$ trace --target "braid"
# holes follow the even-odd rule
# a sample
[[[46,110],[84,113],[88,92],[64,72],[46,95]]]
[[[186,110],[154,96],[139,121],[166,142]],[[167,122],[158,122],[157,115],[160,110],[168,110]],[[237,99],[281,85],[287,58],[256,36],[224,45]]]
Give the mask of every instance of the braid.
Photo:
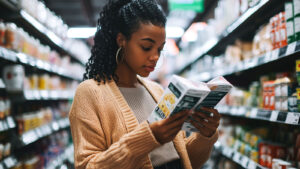
[[[86,65],[86,72],[84,75],[84,80],[89,79],[93,79],[99,82],[106,82],[106,80],[119,80],[115,72],[117,67],[115,56],[118,46],[116,40],[117,34],[121,33],[129,40],[132,34],[139,29],[141,23],[150,23],[155,25],[164,27],[166,23],[166,18],[163,12],[156,2],[155,0],[118,0],[116,1],[110,0],[100,13],[100,19],[98,19],[97,31],[94,38],[94,45],[91,50],[91,56]]]

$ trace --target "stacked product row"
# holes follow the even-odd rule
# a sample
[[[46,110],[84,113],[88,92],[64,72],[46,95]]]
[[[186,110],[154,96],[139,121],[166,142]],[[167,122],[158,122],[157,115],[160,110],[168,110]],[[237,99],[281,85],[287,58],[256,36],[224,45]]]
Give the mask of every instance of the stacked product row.
[[[21,9],[22,9],[28,13],[30,17],[32,17],[37,20],[37,21],[48,29],[50,30],[61,39],[59,46],[61,46],[68,51],[78,58],[82,61],[86,61],[88,56],[90,52],[86,45],[82,42],[78,40],[71,39],[67,37],[68,33],[68,27],[61,18],[48,8],[47,8],[43,2],[36,0],[20,0],[19,2]]]
[[[223,100],[223,104],[231,106],[236,106],[255,107],[267,110],[276,110],[284,112],[300,112],[300,98],[298,97],[300,93],[300,88],[298,87],[300,84],[299,78],[299,74],[294,72],[285,72],[283,73],[274,73],[267,75],[261,76],[259,81],[255,81],[251,83],[248,90],[245,90],[241,88],[235,88],[227,95],[225,100]],[[298,60],[296,65],[299,66]]]
[[[270,19],[269,23],[261,27],[255,35],[252,42],[236,40],[234,45],[228,45],[226,49],[224,54],[217,57],[213,57],[209,55],[207,55],[202,59],[192,66],[193,68],[190,74],[193,75],[198,72],[210,71],[212,67],[229,67],[237,64],[243,61],[246,61],[254,58],[258,58],[271,51],[280,48],[284,47],[289,44],[296,41],[300,41],[299,29],[297,33],[297,30],[300,26],[295,25],[297,20],[300,20],[297,13],[293,12],[297,10],[298,6],[297,8],[292,2],[287,2],[285,5],[285,11],[281,12]],[[300,3],[295,0],[295,4]]]
[[[57,52],[55,50],[51,50],[49,46],[41,44],[39,40],[31,36],[21,28],[17,27],[14,23],[4,23],[0,21],[0,46],[2,46],[8,49],[26,54],[35,58],[38,59],[45,61],[50,64],[59,66],[69,70],[83,74],[84,70],[83,66],[80,64],[71,62],[70,56],[65,56],[67,55],[62,56]]]
[[[44,73],[27,73],[25,72],[25,68],[21,65],[7,65],[9,66],[4,66],[3,71],[3,78],[4,82],[7,87],[7,90],[13,91],[34,90],[75,90],[79,82],[74,80],[67,80],[56,75],[51,75]]]
[[[70,107],[70,103],[68,102],[61,102],[57,105],[52,105],[51,107],[47,107],[35,108],[36,107],[41,107],[33,104],[30,111],[22,110],[17,110],[20,111],[16,117],[18,132],[20,135],[26,132],[44,125],[49,123],[55,120],[58,120],[63,118],[67,118],[68,114],[68,111]],[[24,112],[21,111],[26,111]]]
[[[219,140],[221,144],[227,147],[230,147],[236,151],[248,157],[252,160],[264,167],[268,168],[272,168],[281,167],[284,163],[286,168],[300,167],[300,133],[299,129],[295,128],[288,129],[288,127],[283,125],[282,126],[278,125],[273,126],[271,125],[266,126],[266,125],[255,123],[255,128],[253,124],[247,124],[247,122],[239,119],[239,122],[235,122],[228,119],[224,119],[220,128],[222,134]]]
[[[12,169],[44,169],[50,166],[55,161],[57,157],[64,153],[64,152],[68,147],[71,143],[71,137],[70,132],[66,131],[61,131],[42,140],[33,145],[32,146],[32,150],[27,150],[29,151],[28,153],[19,155],[20,160],[19,161]],[[37,151],[32,151],[35,150]]]

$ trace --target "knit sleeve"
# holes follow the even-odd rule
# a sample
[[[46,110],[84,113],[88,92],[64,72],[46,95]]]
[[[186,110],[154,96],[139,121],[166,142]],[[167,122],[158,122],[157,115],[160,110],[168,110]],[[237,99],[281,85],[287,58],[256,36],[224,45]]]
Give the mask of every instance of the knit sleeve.
[[[198,169],[209,159],[214,143],[217,141],[218,137],[218,132],[216,132],[213,136],[209,137],[209,138],[204,136],[199,133],[193,133],[190,137],[186,138],[185,139],[186,146],[187,150],[192,166],[193,169]]]
[[[74,144],[75,168],[78,169],[104,169],[119,168],[128,169],[135,168],[136,164],[147,157],[148,153],[160,145],[156,140],[152,133],[148,123],[146,122],[142,123],[133,131],[122,136],[119,141],[112,144],[108,147],[104,132],[97,112],[101,112],[101,106],[95,104],[95,97],[90,86],[80,85],[77,90],[74,99],[71,110],[69,115],[71,131]]]

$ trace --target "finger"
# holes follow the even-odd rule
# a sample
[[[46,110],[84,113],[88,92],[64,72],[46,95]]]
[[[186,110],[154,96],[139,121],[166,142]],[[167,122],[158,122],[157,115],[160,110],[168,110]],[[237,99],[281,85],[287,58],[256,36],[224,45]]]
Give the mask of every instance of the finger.
[[[193,114],[201,115],[199,116],[207,118],[209,119],[213,119],[217,121],[219,121],[221,117],[221,116],[217,110],[215,109],[208,109],[210,110],[206,109],[207,110],[199,109],[201,110],[196,112]],[[200,111],[202,110],[205,112]],[[207,113],[208,112],[210,113]]]
[[[168,133],[168,137],[172,137],[176,136],[181,129],[181,126],[179,126],[179,127],[171,129]]]
[[[196,128],[200,131],[203,127],[203,126],[196,122],[192,120],[188,121]]]
[[[188,115],[189,110],[188,112],[188,110],[184,110],[184,111],[179,112],[174,115],[173,115],[166,119],[167,121],[167,125],[169,123],[173,123],[173,122],[181,119],[185,116]]]
[[[216,130],[212,130],[208,128],[204,127],[206,126],[201,126],[200,124],[196,122],[191,120],[190,123],[194,125],[194,127],[196,127],[199,131],[199,132],[205,136],[210,136],[214,133],[215,133]]]
[[[202,125],[206,128],[210,129],[211,130],[216,130],[218,126],[218,124],[209,122],[204,119],[203,119],[196,117],[195,118],[195,119],[198,123]]]
[[[186,120],[188,118],[189,114],[187,114],[180,119],[167,124],[165,125],[167,125],[166,128],[170,130],[171,129],[176,128],[180,127],[178,128],[181,128],[183,124]]]
[[[204,114],[200,112],[197,113],[194,113],[192,117],[198,119],[204,119],[209,122],[214,124],[218,124],[219,122],[220,121],[212,117],[208,117]]]
[[[211,113],[212,113],[214,118],[219,119],[221,118],[221,116],[217,109],[205,107],[200,108],[205,111],[207,111]]]

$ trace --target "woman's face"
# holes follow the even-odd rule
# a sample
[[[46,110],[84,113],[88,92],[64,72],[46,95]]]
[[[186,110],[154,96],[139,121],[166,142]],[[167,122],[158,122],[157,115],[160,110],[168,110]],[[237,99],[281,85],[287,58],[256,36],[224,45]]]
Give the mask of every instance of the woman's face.
[[[130,40],[125,40],[124,45],[124,60],[127,65],[134,73],[139,75],[143,77],[147,77],[153,71],[160,56],[161,51],[163,48],[165,43],[165,39],[166,35],[164,27],[156,26],[152,24],[141,24],[139,29],[131,35]]]

